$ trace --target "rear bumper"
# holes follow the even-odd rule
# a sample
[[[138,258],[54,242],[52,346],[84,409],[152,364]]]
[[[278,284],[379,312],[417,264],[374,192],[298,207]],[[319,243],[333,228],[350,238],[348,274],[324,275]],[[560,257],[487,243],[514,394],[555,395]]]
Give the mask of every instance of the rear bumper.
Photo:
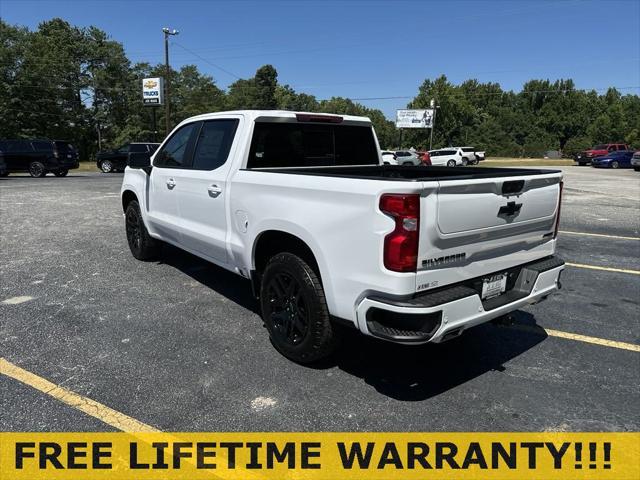
[[[365,334],[398,343],[419,344],[430,342],[438,343],[460,335],[466,329],[504,315],[525,306],[539,302],[560,288],[560,276],[565,263],[557,257],[553,256],[521,266],[512,284],[512,288],[499,296],[482,301],[477,288],[470,286],[475,284],[473,280],[422,294],[403,300],[385,298],[377,295],[364,298],[356,308],[358,328]]]

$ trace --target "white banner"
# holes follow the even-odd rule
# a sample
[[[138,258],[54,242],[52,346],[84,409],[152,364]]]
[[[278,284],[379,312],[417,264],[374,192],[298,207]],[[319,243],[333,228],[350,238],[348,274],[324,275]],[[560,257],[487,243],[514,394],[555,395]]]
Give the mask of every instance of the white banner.
[[[163,78],[146,78],[142,80],[142,84],[143,102],[146,105],[163,105]]]
[[[426,109],[410,110],[406,109],[404,110],[397,110],[396,123],[396,128],[432,128],[433,118],[433,109]]]

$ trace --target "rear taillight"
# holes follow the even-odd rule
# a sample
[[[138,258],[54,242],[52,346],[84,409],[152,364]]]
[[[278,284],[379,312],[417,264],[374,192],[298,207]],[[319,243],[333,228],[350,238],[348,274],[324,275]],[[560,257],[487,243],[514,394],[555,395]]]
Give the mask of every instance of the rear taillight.
[[[395,220],[395,229],[385,237],[383,258],[385,267],[390,270],[398,272],[416,272],[417,264],[419,237],[420,199],[419,194],[384,194],[380,200],[380,210]]]
[[[553,238],[557,238],[559,230],[560,215],[561,211],[561,207],[563,188],[563,183],[562,180],[559,184],[559,192],[557,209],[557,213],[555,223],[554,235]]]

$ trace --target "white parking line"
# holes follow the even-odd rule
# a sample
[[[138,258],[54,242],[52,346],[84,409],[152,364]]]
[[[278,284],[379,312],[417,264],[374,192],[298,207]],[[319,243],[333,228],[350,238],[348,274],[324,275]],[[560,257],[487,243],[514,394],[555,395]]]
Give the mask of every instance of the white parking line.
[[[19,304],[33,300],[33,297],[29,296],[18,296],[6,299],[1,302],[3,304],[10,305],[14,305]]]
[[[564,234],[588,236],[607,238],[625,240],[636,240],[636,241],[640,240],[640,237],[625,236],[609,235],[605,234],[589,233],[585,232],[567,231],[562,231],[562,229],[559,233]]]

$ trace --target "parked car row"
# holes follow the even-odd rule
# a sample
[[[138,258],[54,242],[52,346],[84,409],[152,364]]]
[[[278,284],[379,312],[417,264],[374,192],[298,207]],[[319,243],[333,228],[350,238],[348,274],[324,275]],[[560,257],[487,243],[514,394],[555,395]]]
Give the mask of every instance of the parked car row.
[[[449,147],[447,148],[439,149],[422,152],[409,150],[397,151],[382,151],[383,163],[389,165],[397,165],[414,166],[419,165],[450,166],[448,167],[459,166],[474,165],[485,159],[485,151],[478,151],[473,147]]]
[[[52,172],[59,177],[67,176],[69,170],[79,168],[79,154],[73,145],[67,141],[42,139],[30,140],[0,140],[0,156],[4,165],[0,170],[0,176],[6,176],[11,173],[28,172],[32,177],[41,178]]]
[[[599,168],[632,168],[636,169],[639,168],[632,165],[632,158],[637,155],[640,156],[640,152],[635,152],[632,150],[622,150],[618,151],[614,151],[605,155],[593,158],[591,162],[592,167]]]
[[[580,152],[576,155],[575,160],[580,166],[589,164],[594,158],[607,155],[614,152],[620,151],[624,151],[629,150],[629,146],[627,144],[619,143],[611,143],[607,144],[601,144],[597,145],[590,149]]]

